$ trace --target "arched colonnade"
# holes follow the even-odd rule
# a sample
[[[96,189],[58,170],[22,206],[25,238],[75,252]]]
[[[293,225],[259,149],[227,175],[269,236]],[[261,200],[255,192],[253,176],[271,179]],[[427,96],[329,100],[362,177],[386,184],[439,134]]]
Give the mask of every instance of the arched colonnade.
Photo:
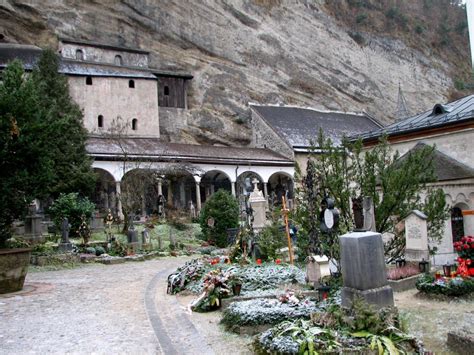
[[[271,203],[278,203],[284,194],[290,201],[293,197],[293,180],[294,168],[289,166],[254,166],[228,165],[198,164],[164,163],[128,163],[117,161],[95,161],[92,165],[98,176],[94,201],[102,212],[111,209],[122,219],[122,204],[125,203],[138,214],[145,215],[150,215],[158,211],[158,196],[162,196],[168,208],[183,209],[193,209],[198,213],[208,198],[219,189],[227,190],[236,197],[241,199],[252,190],[252,181],[257,180],[259,188]]]

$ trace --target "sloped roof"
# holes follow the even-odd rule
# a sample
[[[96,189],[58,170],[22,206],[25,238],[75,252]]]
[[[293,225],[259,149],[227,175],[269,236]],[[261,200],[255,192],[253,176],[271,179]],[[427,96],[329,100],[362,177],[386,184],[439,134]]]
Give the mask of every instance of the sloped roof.
[[[434,167],[435,174],[437,178],[437,181],[445,181],[472,178],[474,177],[474,169],[460,162],[452,157],[447,155],[436,149],[434,149],[432,155]],[[401,157],[400,156],[400,161],[404,159],[407,155],[420,149],[428,145],[424,143],[419,141],[414,147]]]
[[[7,67],[8,63],[16,59],[21,60],[26,70],[32,70],[36,64],[38,60],[42,50],[38,46],[20,44],[0,43],[0,68]]]
[[[190,79],[194,78],[191,74],[182,72],[165,71],[155,68],[145,68],[126,66],[119,66],[98,62],[80,61],[60,57],[60,72],[67,75],[90,76],[116,77],[133,78],[139,78],[156,80],[158,76],[180,77],[186,79]],[[9,63],[15,59],[21,60],[25,70],[32,70],[36,65],[43,50],[39,47],[31,45],[18,44],[0,43],[0,68],[5,68]],[[127,48],[109,46],[120,49],[125,49]],[[73,43],[81,43],[83,42],[67,41]],[[138,52],[134,49],[129,50],[133,52]],[[149,52],[142,51],[144,54]]]
[[[382,126],[372,118],[365,114],[319,111],[314,109],[283,106],[269,106],[251,105],[251,108],[257,112],[277,133],[293,147],[310,147],[310,140],[316,141],[320,128],[335,144],[340,144],[343,136],[347,136],[357,133],[362,133],[371,130],[377,129]]]
[[[76,44],[89,46],[120,51],[122,51],[141,54],[149,54],[149,51],[144,50],[139,48],[135,48],[116,45],[112,45],[103,43],[98,43],[89,41],[72,39],[70,38],[60,37],[59,40],[64,43],[72,44]]]
[[[470,95],[455,101],[443,105],[438,103],[431,109],[422,113],[412,116],[401,121],[396,122],[383,128],[365,132],[362,134],[355,134],[350,138],[361,138],[365,140],[375,139],[385,134],[389,136],[406,134],[423,130],[441,127],[448,125],[474,120],[474,95]]]
[[[118,77],[151,79],[156,80],[156,77],[147,69],[141,69],[136,67],[120,66],[95,62],[91,62],[72,60],[62,58],[60,65],[60,72],[68,75],[89,76]]]
[[[89,154],[99,160],[118,160],[123,159],[124,151],[129,159],[159,161],[179,161],[203,163],[240,164],[276,165],[283,166],[294,166],[293,162],[279,154],[267,149],[226,147],[170,143],[161,141],[157,138],[149,138],[133,137],[121,138],[120,140],[103,137],[90,137],[87,142],[86,148]]]

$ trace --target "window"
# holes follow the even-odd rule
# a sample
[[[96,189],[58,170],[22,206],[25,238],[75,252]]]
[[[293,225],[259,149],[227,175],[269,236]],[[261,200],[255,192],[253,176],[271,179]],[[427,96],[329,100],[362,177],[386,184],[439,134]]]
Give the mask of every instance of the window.
[[[129,80],[129,88],[135,88],[134,80]]]
[[[456,242],[461,240],[461,239],[464,235],[464,221],[462,212],[461,208],[457,207],[453,207],[451,211],[451,218],[452,238],[453,242]]]
[[[132,120],[132,130],[137,130],[137,121],[139,121],[135,118],[133,119]]]
[[[91,76],[87,76],[86,79],[86,85],[92,85],[92,78]]]
[[[99,115],[98,118],[98,126],[99,128],[103,128],[103,115]]]
[[[169,87],[168,86],[164,86],[164,94],[165,96],[169,96]]]
[[[122,57],[120,55],[116,55],[114,59],[114,64],[116,65],[120,65],[120,67],[123,63]]]
[[[84,60],[83,51],[81,49],[77,49],[75,55],[76,60]]]

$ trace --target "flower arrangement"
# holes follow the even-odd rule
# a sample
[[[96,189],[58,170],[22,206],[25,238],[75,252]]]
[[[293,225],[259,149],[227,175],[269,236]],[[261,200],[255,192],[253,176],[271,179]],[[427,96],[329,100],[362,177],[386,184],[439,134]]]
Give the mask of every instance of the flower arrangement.
[[[230,296],[230,291],[228,281],[231,274],[229,271],[222,271],[221,269],[212,270],[204,276],[204,285],[202,294],[196,299],[191,303],[191,310],[199,312],[205,312],[213,309],[214,308],[219,308],[221,304],[221,299]]]
[[[457,275],[464,277],[474,276],[474,236],[463,236],[460,241],[454,243],[453,245],[456,251],[459,256],[457,259],[458,263]]]
[[[448,296],[460,296],[468,294],[474,292],[474,279],[469,277],[466,278],[458,276],[454,277],[445,277],[440,275],[436,277],[428,274],[422,276],[417,280],[416,287],[419,291],[429,294],[440,294]]]

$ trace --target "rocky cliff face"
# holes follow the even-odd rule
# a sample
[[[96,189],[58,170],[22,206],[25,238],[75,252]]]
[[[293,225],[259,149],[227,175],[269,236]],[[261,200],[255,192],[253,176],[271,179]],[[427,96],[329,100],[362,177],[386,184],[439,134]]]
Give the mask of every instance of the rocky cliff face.
[[[51,0],[45,1],[5,0],[0,3],[0,38],[5,42],[16,42],[55,47],[58,36],[90,41],[142,48],[151,51],[151,66],[166,70],[184,70],[194,75],[189,92],[189,110],[185,113],[187,124],[174,132],[172,128],[163,135],[174,141],[243,145],[250,141],[248,102],[267,104],[280,103],[343,111],[367,111],[383,122],[390,122],[396,109],[398,85],[401,84],[411,113],[430,108],[434,103],[447,101],[448,90],[454,85],[450,73],[456,64],[444,61],[435,55],[429,56],[405,44],[403,40],[377,35],[366,35],[364,45],[359,45],[348,33],[348,29],[330,15],[323,1],[245,0],[190,0],[98,1]],[[469,61],[467,49],[459,61]]]

